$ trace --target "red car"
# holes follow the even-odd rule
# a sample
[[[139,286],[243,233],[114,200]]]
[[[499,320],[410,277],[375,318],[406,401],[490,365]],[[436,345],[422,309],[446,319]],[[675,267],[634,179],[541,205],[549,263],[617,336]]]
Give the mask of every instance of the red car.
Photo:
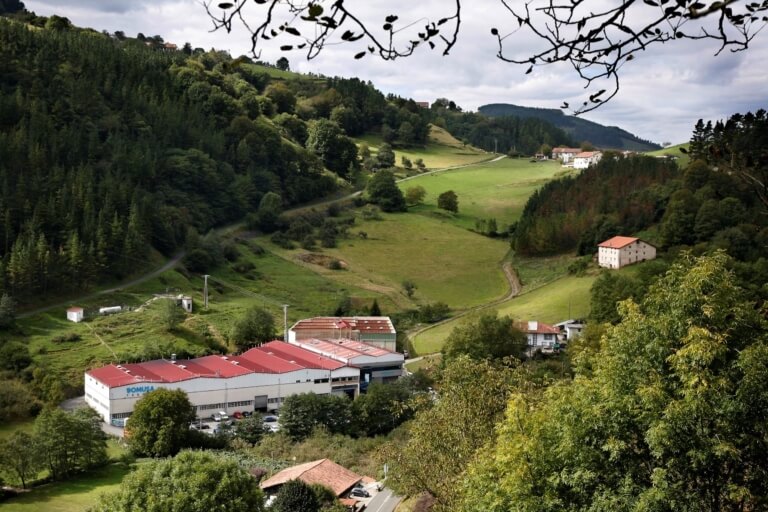
[[[243,414],[239,411],[235,411],[232,415],[232,417],[239,420],[243,418]]]

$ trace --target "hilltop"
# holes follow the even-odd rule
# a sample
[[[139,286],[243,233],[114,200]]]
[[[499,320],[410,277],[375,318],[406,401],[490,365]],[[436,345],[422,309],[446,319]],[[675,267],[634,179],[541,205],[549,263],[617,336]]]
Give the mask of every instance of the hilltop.
[[[649,151],[661,149],[660,145],[640,138],[616,126],[606,126],[578,117],[568,116],[558,109],[537,108],[520,106],[511,104],[497,103],[482,106],[478,109],[480,113],[489,117],[502,117],[533,118],[543,120],[561,129],[578,143],[588,141],[600,148],[639,151]]]

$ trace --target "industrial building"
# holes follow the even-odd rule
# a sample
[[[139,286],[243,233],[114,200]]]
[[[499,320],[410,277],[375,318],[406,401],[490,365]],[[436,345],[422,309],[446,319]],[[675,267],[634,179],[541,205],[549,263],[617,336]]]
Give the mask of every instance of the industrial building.
[[[298,321],[288,330],[288,341],[293,342],[313,339],[332,340],[339,340],[344,339],[362,342],[377,346],[392,352],[396,351],[396,341],[397,333],[390,318],[383,316],[373,316],[361,317],[315,317]]]
[[[290,343],[296,346],[319,355],[359,369],[361,390],[365,390],[369,382],[387,382],[396,380],[401,376],[405,358],[403,354],[388,350],[371,344],[349,339],[324,340],[318,339],[293,340]]]
[[[232,415],[235,411],[272,410],[279,408],[286,397],[301,393],[333,394],[354,396],[359,393],[360,369],[335,358],[327,357],[317,352],[280,341],[273,341],[235,356],[212,355],[188,360],[164,359],[132,364],[110,365],[87,371],[85,375],[85,401],[103,417],[104,421],[121,427],[132,412],[137,401],[146,393],[159,388],[185,390],[199,418],[209,417],[220,410]]]

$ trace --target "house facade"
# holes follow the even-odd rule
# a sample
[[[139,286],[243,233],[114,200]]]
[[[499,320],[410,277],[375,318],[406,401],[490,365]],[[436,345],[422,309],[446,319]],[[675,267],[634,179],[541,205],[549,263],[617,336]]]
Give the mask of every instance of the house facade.
[[[576,169],[585,169],[599,162],[602,157],[602,153],[599,151],[593,151],[591,152],[581,152],[577,154],[573,157],[573,167]]]
[[[552,149],[552,159],[559,159],[562,163],[564,165],[570,164],[575,156],[582,151],[578,148],[573,148],[560,147]]]
[[[643,261],[652,260],[656,258],[656,247],[637,238],[621,236],[616,236],[599,244],[598,249],[598,265],[603,268],[618,269],[631,264]]]
[[[526,334],[529,351],[540,350],[548,351],[555,349],[559,342],[560,328],[537,321],[528,321],[518,326],[520,330]]]

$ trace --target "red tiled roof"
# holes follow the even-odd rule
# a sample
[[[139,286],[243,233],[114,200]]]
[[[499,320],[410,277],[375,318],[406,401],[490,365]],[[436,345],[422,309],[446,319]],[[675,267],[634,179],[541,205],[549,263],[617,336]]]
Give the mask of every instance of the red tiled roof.
[[[582,149],[578,148],[567,148],[557,147],[559,148],[554,148],[552,151],[553,154],[562,153],[580,153]]]
[[[559,334],[560,332],[559,328],[551,325],[540,322],[536,322],[536,327],[531,329],[531,322],[518,322],[517,326],[522,332],[530,334]]]
[[[632,237],[616,236],[599,244],[598,247],[603,247],[615,249],[620,249],[626,246],[639,240],[638,238]]]
[[[574,158],[590,158],[600,153],[599,151],[593,151],[591,152],[581,152],[575,155]]]
[[[268,479],[261,482],[260,486],[263,490],[281,485],[291,480],[300,480],[308,484],[319,484],[329,488],[338,496],[342,495],[360,481],[362,477],[328,459],[322,459],[287,468]]]
[[[366,333],[381,334],[395,334],[396,332],[392,323],[389,317],[315,317],[313,318],[301,320],[292,326],[291,330],[295,331],[300,330],[321,330],[350,329]]]
[[[67,309],[67,312],[83,312],[83,308],[81,307],[71,307]]]

